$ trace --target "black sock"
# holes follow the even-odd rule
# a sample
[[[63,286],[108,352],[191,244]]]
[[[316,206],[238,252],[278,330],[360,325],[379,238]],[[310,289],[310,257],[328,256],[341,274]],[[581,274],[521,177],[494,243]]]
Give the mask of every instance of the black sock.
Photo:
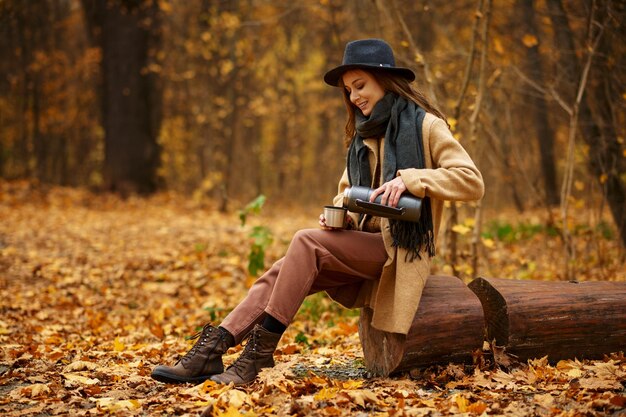
[[[218,329],[223,333],[224,337],[224,338],[228,344],[228,346],[232,347],[235,346],[235,340],[233,335],[226,329],[220,326],[218,326]]]
[[[277,334],[283,334],[287,327],[282,323],[275,318],[268,314],[264,319],[263,324],[262,322],[262,327],[270,332]]]

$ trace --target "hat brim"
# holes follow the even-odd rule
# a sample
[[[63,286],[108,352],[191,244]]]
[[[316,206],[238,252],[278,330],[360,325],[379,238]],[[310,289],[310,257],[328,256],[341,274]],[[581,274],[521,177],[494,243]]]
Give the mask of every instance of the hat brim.
[[[385,70],[383,71],[394,73],[406,79],[410,82],[416,79],[413,71],[407,68],[399,67],[387,67],[379,65],[369,64],[348,64],[346,65],[342,65],[328,71],[324,76],[324,81],[331,86],[338,87],[341,77],[346,71],[354,69],[377,70]]]

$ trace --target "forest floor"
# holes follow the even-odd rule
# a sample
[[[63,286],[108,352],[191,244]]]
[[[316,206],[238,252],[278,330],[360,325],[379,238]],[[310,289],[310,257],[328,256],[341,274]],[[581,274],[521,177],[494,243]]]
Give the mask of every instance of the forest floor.
[[[309,297],[281,341],[275,357],[277,366],[263,371],[255,383],[241,389],[209,382],[198,385],[165,385],[149,378],[154,365],[175,362],[194,342],[188,339],[208,320],[219,321],[244,295],[254,279],[247,274],[251,226],[262,224],[270,228],[275,242],[266,249],[266,265],[282,255],[294,231],[303,227],[317,227],[316,216],[290,213],[262,214],[249,219],[249,224],[242,228],[236,213],[223,215],[192,200],[165,193],[146,199],[96,195],[84,190],[38,187],[28,183],[0,181],[0,410],[2,416],[104,415],[137,416],[177,415],[242,416],[443,416],[447,415],[488,416],[614,416],[626,414],[626,357],[616,352],[600,360],[564,360],[552,365],[544,358],[500,367],[489,359],[489,352],[475,364],[451,364],[421,369],[390,378],[371,377],[364,368],[357,330],[357,312],[339,308],[322,295]],[[557,237],[529,221],[523,226],[492,222],[484,236],[483,275],[530,279],[558,279],[560,272],[545,247],[560,248]],[[581,226],[576,237],[582,258],[577,268],[586,279],[626,281],[623,252],[605,231]],[[233,361],[241,348],[233,348],[225,358],[227,364]],[[448,267],[439,263],[436,267],[445,272]]]

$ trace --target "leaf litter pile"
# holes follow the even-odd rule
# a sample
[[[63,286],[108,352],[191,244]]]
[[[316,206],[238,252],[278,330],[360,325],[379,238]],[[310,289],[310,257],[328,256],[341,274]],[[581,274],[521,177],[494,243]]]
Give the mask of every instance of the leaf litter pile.
[[[452,364],[421,369],[390,378],[371,377],[365,370],[357,330],[357,313],[337,307],[323,296],[309,297],[282,339],[276,354],[276,368],[264,370],[253,384],[241,389],[208,382],[197,385],[167,385],[152,380],[149,375],[156,364],[172,364],[192,346],[191,336],[209,319],[217,323],[245,294],[253,279],[248,274],[249,230],[239,224],[236,214],[223,214],[183,197],[162,194],[146,199],[96,195],[84,190],[57,188],[45,189],[21,182],[0,182],[0,414],[4,416],[102,415],[141,416],[168,415],[243,416],[438,416],[442,415],[569,416],[623,415],[626,405],[626,357],[617,352],[600,360],[566,360],[551,365],[544,357],[524,363],[495,362],[488,349],[471,364]],[[271,229],[275,240],[265,254],[267,265],[283,254],[294,231],[303,227],[317,227],[315,215],[285,214],[255,218]],[[226,365],[236,359],[240,346],[225,356]]]

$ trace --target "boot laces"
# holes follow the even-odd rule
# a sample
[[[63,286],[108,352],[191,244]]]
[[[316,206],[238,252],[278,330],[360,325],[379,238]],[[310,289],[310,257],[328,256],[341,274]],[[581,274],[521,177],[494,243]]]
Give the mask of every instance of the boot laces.
[[[179,361],[183,363],[183,365],[193,357],[198,351],[204,347],[215,328],[206,324],[202,330],[192,335],[190,339],[194,340],[197,339],[194,345]]]
[[[259,335],[258,332],[252,331],[244,338],[245,343],[243,351],[239,357],[228,367],[233,369],[241,378],[243,370],[244,371],[247,364],[247,359],[255,359],[257,351],[257,344]]]

